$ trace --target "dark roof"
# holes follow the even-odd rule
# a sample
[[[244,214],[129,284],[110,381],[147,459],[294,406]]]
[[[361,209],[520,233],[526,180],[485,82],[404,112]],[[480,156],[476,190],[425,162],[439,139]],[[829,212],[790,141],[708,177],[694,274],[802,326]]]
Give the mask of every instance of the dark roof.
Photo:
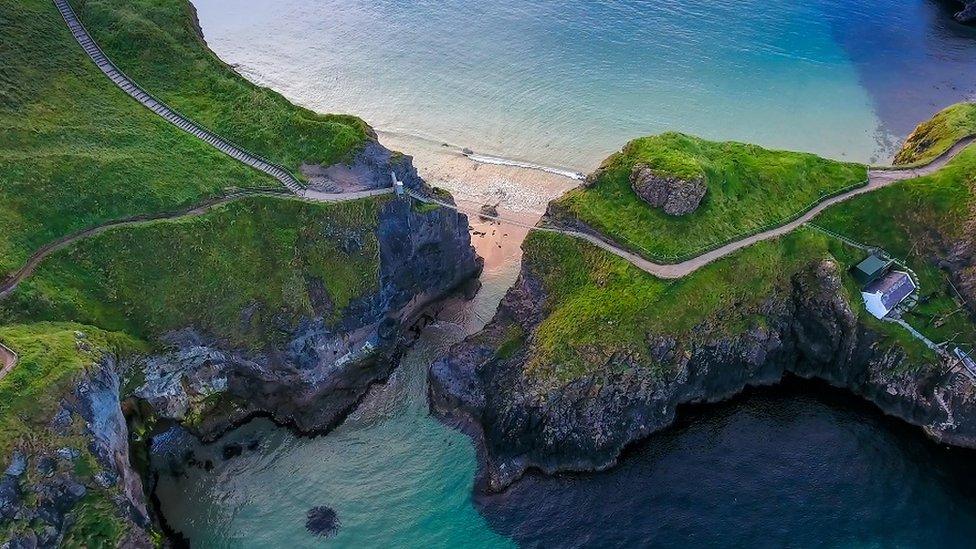
[[[891,271],[885,276],[869,284],[863,291],[867,293],[877,294],[880,293],[882,297],[882,302],[886,309],[891,310],[916,289],[911,277],[906,273],[898,271]]]
[[[871,254],[853,269],[853,276],[862,284],[868,284],[885,275],[892,263],[891,261],[886,261],[873,254]]]

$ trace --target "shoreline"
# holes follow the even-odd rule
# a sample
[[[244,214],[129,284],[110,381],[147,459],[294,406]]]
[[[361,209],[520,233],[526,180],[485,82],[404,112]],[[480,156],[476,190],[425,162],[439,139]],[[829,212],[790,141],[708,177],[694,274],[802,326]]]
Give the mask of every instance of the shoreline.
[[[412,156],[420,176],[431,185],[446,189],[460,202],[496,205],[502,210],[517,214],[536,214],[540,216],[545,212],[549,202],[579,185],[581,180],[569,176],[570,171],[546,166],[530,167],[516,160],[502,159],[498,162],[486,161],[496,157],[481,155],[465,155],[460,149],[421,137],[399,133],[393,133],[377,130],[380,143],[388,148]]]

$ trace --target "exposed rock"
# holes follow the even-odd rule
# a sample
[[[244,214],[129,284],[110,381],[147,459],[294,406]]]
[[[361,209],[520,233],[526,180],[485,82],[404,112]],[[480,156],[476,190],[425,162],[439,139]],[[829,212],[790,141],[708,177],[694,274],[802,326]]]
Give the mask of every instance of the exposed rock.
[[[323,506],[311,508],[307,513],[306,528],[312,534],[322,537],[333,537],[339,529],[340,522],[336,513],[333,509]]]
[[[45,450],[43,443],[14,451],[6,472],[0,480],[0,526],[10,519],[29,526],[9,540],[0,540],[0,546],[7,541],[10,547],[56,547],[61,545],[74,520],[73,514],[79,503],[90,495],[110,501],[116,513],[115,519],[126,525],[126,547],[151,547],[149,532],[150,524],[140,477],[130,466],[128,430],[120,407],[118,366],[111,356],[107,356],[84,375],[73,392],[65,396],[55,414],[66,430],[74,424],[69,435],[87,440],[88,459],[94,458],[101,470],[90,476],[77,471],[74,463],[82,458],[82,451],[69,445]],[[111,483],[98,481],[103,477],[112,479]]]
[[[234,443],[232,444],[227,444],[222,447],[222,457],[225,461],[241,455],[243,452],[243,445]]]
[[[389,376],[404,332],[415,315],[429,303],[443,297],[480,272],[481,262],[470,245],[466,216],[446,209],[419,212],[406,200],[391,200],[382,210],[377,231],[380,259],[379,291],[348,304],[337,323],[327,323],[322,317],[306,318],[290,328],[285,345],[260,353],[225,349],[219,342],[187,329],[171,333],[165,339],[173,350],[146,360],[145,382],[136,392],[159,416],[185,423],[189,430],[209,441],[251,417],[268,416],[303,433],[323,433],[333,428],[358,401],[372,384]]]
[[[425,182],[421,179],[412,163],[412,157],[391,151],[371,139],[351,162],[325,166],[305,163],[300,167],[302,174],[308,178],[309,188],[326,192],[344,192],[388,188],[392,186],[391,172],[407,188],[417,191],[426,187]]]
[[[483,204],[480,209],[479,214],[479,219],[482,221],[494,221],[499,215],[498,208],[499,204],[493,204],[495,205],[487,204]]]
[[[955,19],[963,23],[976,23],[976,0],[959,0],[963,7],[963,9],[955,14]]]
[[[525,269],[485,330],[460,344],[430,368],[431,407],[441,417],[456,424],[473,436],[479,448],[483,488],[500,491],[530,468],[545,472],[598,470],[613,465],[625,446],[671,424],[678,404],[726,399],[748,386],[775,383],[786,373],[820,378],[869,399],[886,412],[921,427],[938,440],[976,448],[976,388],[962,373],[946,371],[939,365],[911,365],[900,347],[880,344],[879,336],[859,323],[844,295],[837,265],[824,261],[793,277],[791,288],[770,296],[751,314],[762,319],[730,333],[721,318],[708,320],[682,336],[649,333],[647,358],[613,357],[608,365],[565,385],[524,373],[525,347],[506,360],[495,356],[496,345],[516,325],[531,335],[546,308],[542,285]]]
[[[707,187],[704,177],[688,180],[659,174],[650,167],[644,164],[636,164],[633,169],[630,176],[631,186],[638,196],[653,207],[662,209],[666,214],[674,216],[682,216],[696,211],[707,191]]]
[[[120,383],[115,363],[110,355],[103,360],[103,366],[97,370],[78,387],[77,392],[79,403],[77,411],[85,421],[91,438],[90,449],[102,467],[111,472],[120,480],[119,484],[123,495],[131,508],[133,520],[141,526],[149,526],[150,520],[145,501],[142,483],[139,476],[132,468],[129,461],[129,432],[120,405]]]

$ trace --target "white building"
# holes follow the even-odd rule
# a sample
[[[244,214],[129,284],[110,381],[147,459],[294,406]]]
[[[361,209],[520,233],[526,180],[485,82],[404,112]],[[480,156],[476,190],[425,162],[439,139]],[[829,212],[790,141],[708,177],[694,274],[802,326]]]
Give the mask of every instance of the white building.
[[[862,293],[866,308],[871,314],[880,319],[884,318],[899,304],[916,290],[916,285],[908,273],[892,270],[882,277],[872,282],[863,288]]]

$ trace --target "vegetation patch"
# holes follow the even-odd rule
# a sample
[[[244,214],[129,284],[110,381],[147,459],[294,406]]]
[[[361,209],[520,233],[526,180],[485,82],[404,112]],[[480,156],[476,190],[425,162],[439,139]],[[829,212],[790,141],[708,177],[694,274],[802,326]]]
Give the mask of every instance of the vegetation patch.
[[[172,221],[160,221],[106,232],[54,254],[0,306],[0,315],[13,320],[42,320],[69,319],[150,339],[171,329],[193,326],[238,345],[253,347],[274,342],[292,328],[300,316],[322,316],[334,322],[353,299],[375,291],[379,283],[379,252],[375,232],[381,207],[389,197],[372,198],[338,204],[317,204],[282,198],[252,197],[225,205],[199,216]]]
[[[51,0],[0,0],[0,19],[4,46],[0,48],[0,151],[0,279],[22,265],[34,250],[60,237],[104,222],[142,214],[180,210],[205,198],[217,196],[238,188],[279,187],[275,180],[240,163],[166,122],[121,91],[96,68],[73,38]]]
[[[582,241],[551,233],[534,233],[526,240],[524,257],[530,272],[543,280],[548,298],[546,317],[537,329],[527,368],[534,375],[540,375],[564,383],[610,363],[616,357],[625,356],[635,361],[649,363],[647,335],[651,333],[682,336],[707,319],[720,316],[731,330],[737,323],[730,318],[737,314],[750,315],[749,310],[774,293],[788,288],[792,274],[816,260],[826,257],[826,239],[807,230],[780,240],[756,245],[676,281],[661,280],[641,271],[624,260]]]
[[[125,355],[147,350],[144,343],[123,333],[104,331],[90,326],[64,322],[40,322],[36,323],[0,326],[0,341],[18,353],[19,360],[15,368],[0,381],[0,459],[7,460],[14,445],[26,445],[33,448],[42,445],[53,446],[54,433],[47,427],[63,396],[73,391],[80,377],[106,353]]]
[[[675,132],[633,140],[620,152],[610,157],[593,176],[592,184],[569,192],[553,204],[556,216],[565,215],[579,220],[621,245],[653,261],[675,262],[746,234],[786,222],[825,196],[867,182],[866,166],[827,160],[811,154],[769,150],[753,145],[731,142],[712,142]],[[658,175],[689,179],[705,177],[708,189],[699,209],[677,219],[651,207],[637,196],[629,183],[634,164],[645,164]]]
[[[533,375],[564,383],[598,369],[612,368],[623,359],[650,365],[648,334],[686,337],[701,325],[736,335],[763,321],[752,312],[762,300],[787,290],[792,276],[813,262],[830,258],[845,268],[860,262],[868,253],[814,230],[802,229],[782,238],[753,245],[676,281],[661,280],[647,274],[619,258],[578,240],[552,233],[532,233],[526,241],[524,260],[529,271],[543,281],[548,296],[546,317],[531,338],[526,368]],[[833,206],[814,220],[814,224],[867,245],[884,249],[917,274],[921,288],[919,305],[906,315],[906,320],[934,342],[976,342],[976,326],[938,263],[949,255],[948,245],[974,238],[965,227],[972,227],[976,203],[976,147],[967,149],[936,174],[902,182]],[[934,354],[900,326],[875,319],[863,309],[858,283],[845,273],[843,290],[862,324],[886,337],[881,345],[899,347],[909,355],[904,368],[920,368],[934,362]],[[498,345],[511,355],[512,338]],[[613,171],[620,156],[608,162],[607,169]],[[628,171],[622,167],[622,180]]]
[[[936,343],[947,341],[976,343],[976,327],[961,304],[947,274],[938,267],[939,260],[949,255],[945,245],[950,242],[962,242],[975,236],[966,232],[976,214],[976,147],[969,147],[942,169],[932,175],[907,181],[863,195],[829,209],[815,219],[814,223],[863,244],[879,247],[905,263],[919,276],[921,303],[905,318],[917,329]],[[851,254],[850,261],[863,256],[863,251],[836,252]]]
[[[115,547],[121,539],[127,527],[118,516],[114,503],[100,492],[88,495],[77,504],[72,513],[71,524],[65,533],[63,544],[65,548]]]
[[[962,139],[976,134],[976,103],[958,103],[939,112],[933,118],[918,126],[908,138],[894,160],[894,164],[899,165],[924,164],[933,160],[947,151],[957,142]]]
[[[328,165],[350,159],[369,139],[369,127],[357,117],[344,115],[323,115],[294,105],[277,92],[250,83],[221,61],[208,49],[199,31],[193,10],[188,0],[72,0],[72,4],[88,30],[112,61],[144,89],[202,126],[250,151],[285,167],[298,177],[301,163]]]

